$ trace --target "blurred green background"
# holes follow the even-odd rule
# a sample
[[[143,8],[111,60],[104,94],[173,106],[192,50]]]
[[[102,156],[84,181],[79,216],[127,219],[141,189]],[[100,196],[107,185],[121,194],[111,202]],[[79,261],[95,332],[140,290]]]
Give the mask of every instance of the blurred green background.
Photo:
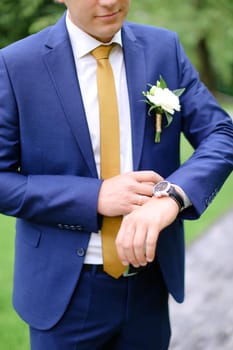
[[[226,110],[233,116],[233,57],[232,53],[233,41],[233,0],[187,0],[183,2],[176,0],[132,0],[131,10],[128,19],[133,21],[165,27],[178,32],[182,43],[189,57],[200,73],[203,80]],[[14,231],[15,219],[0,215],[0,347],[4,350],[29,350],[28,331],[26,325],[19,318],[13,310],[11,303],[14,243]],[[51,0],[0,0],[0,48],[10,43],[37,31],[50,24],[54,23],[64,11],[64,5],[56,4]],[[233,208],[232,192],[233,184],[233,175],[231,175],[223,186],[222,190],[212,204],[198,221],[186,222],[186,234],[187,244],[205,232],[205,230],[224,214]],[[182,160],[187,159],[193,150],[182,138]]]
[[[175,0],[131,0],[131,10],[128,17],[131,20],[138,22],[161,26],[177,31],[188,55],[200,72],[202,78],[212,91],[221,91],[225,93],[233,95],[233,57],[232,53],[233,33],[233,0],[187,0],[183,1]],[[64,11],[64,4],[57,4],[52,0],[1,0],[0,5],[0,48],[14,41],[37,31],[57,20]]]

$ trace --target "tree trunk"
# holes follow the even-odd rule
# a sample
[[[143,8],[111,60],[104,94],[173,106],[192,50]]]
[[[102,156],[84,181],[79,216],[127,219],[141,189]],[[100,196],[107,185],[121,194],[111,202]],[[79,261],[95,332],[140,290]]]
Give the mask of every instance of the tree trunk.
[[[202,38],[198,41],[197,46],[197,51],[199,63],[199,69],[200,75],[202,80],[211,92],[214,94],[216,93],[216,83],[215,72],[213,66],[211,62],[209,50],[208,49],[207,40],[206,38]]]

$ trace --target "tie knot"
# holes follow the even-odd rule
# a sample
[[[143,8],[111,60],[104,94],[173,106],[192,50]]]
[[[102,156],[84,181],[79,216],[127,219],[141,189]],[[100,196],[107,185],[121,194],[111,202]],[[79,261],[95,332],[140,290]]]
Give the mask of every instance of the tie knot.
[[[96,48],[95,49],[91,51],[91,53],[95,58],[96,60],[107,59],[108,59],[111,51],[114,45],[115,44],[110,44],[112,45],[101,45]]]

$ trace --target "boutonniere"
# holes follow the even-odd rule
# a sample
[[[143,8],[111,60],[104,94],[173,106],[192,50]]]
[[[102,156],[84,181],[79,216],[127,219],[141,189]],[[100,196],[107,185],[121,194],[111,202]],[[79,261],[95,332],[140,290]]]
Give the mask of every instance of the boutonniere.
[[[145,102],[149,104],[150,106],[148,114],[150,115],[153,110],[155,113],[155,142],[159,144],[162,130],[162,116],[165,115],[167,122],[166,127],[168,127],[172,122],[175,111],[180,111],[181,109],[179,98],[185,90],[184,88],[175,90],[172,91],[168,89],[167,85],[161,75],[160,80],[154,85],[149,84],[150,88],[149,91],[145,92],[143,91],[142,93],[146,98]]]

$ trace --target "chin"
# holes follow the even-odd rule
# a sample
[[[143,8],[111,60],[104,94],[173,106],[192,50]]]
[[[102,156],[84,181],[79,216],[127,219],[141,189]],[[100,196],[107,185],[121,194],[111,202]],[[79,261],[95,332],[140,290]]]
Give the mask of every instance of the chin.
[[[104,32],[100,33],[99,38],[101,38],[101,41],[106,42],[112,41],[111,40],[116,33],[118,32],[121,27],[119,26],[112,26],[111,30],[103,31]]]

